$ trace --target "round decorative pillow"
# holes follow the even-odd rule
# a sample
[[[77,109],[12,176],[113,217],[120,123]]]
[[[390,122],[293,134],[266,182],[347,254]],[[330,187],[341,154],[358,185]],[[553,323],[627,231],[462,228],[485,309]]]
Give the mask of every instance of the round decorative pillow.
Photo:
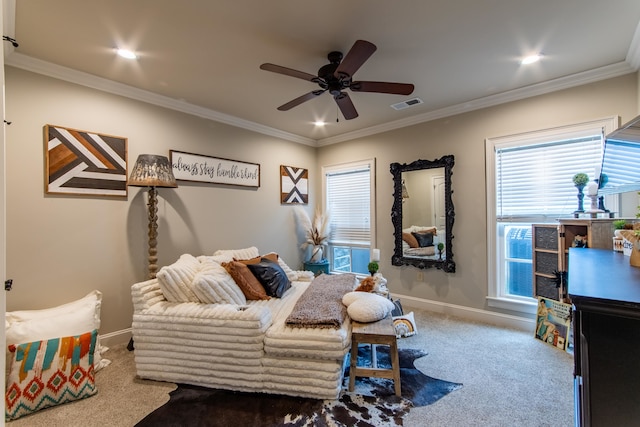
[[[391,301],[386,298],[376,294],[365,292],[349,292],[343,298],[343,303],[348,306],[347,311],[351,319],[363,323],[374,322],[383,319],[388,316],[395,306]]]
[[[399,316],[393,316],[393,322],[397,338],[408,337],[416,334],[417,331],[413,312],[409,312],[408,314]]]

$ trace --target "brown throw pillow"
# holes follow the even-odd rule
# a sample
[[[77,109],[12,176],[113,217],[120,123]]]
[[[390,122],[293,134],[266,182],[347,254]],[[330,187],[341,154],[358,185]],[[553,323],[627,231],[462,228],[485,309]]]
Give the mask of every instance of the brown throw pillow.
[[[252,264],[256,264],[260,262],[262,258],[266,258],[272,261],[277,263],[278,261],[278,254],[274,252],[272,252],[265,255],[263,255],[249,259],[240,260],[234,258],[234,261],[240,262],[246,265]]]
[[[221,264],[231,276],[242,291],[247,300],[266,300],[270,299],[262,285],[245,264],[237,261],[232,261],[230,262],[226,262]]]
[[[418,248],[419,246],[417,239],[410,233],[404,232],[403,231],[402,236],[403,240],[408,244],[410,248]]]

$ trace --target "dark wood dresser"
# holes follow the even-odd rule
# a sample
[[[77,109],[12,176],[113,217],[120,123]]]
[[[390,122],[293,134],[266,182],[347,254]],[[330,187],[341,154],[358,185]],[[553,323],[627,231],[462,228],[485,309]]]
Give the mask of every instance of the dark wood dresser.
[[[605,249],[570,248],[569,253],[568,292],[574,308],[573,328],[574,332],[575,419],[578,426],[614,426],[619,427],[640,425],[640,269],[629,265],[629,258],[621,253]]]

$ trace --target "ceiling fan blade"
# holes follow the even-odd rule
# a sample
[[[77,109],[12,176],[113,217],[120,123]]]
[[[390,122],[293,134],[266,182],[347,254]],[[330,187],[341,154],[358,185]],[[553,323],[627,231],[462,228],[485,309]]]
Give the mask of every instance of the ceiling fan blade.
[[[361,92],[370,92],[394,94],[405,95],[409,95],[413,92],[414,88],[413,84],[367,81],[360,81],[356,82],[352,82],[350,86],[349,86],[352,91]]]
[[[320,95],[326,91],[324,90],[317,90],[310,92],[292,100],[284,104],[277,108],[278,110],[283,111],[287,111],[299,105]]]
[[[334,96],[334,98],[339,108],[346,120],[350,120],[359,116],[348,94],[344,92],[339,93],[341,94]]]
[[[304,72],[281,66],[269,63],[265,63],[260,65],[260,69],[293,77],[313,82],[317,82],[318,78],[317,76]]]
[[[357,40],[339,65],[334,73],[335,78],[347,77],[351,77],[377,49],[375,45],[367,41],[361,40]]]

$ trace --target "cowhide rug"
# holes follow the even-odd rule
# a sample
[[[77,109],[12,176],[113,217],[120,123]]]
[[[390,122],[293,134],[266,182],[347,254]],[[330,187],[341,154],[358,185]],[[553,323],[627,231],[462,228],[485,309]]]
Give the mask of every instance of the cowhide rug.
[[[428,354],[420,350],[400,349],[399,354],[401,373],[402,398],[394,395],[393,380],[373,378],[357,378],[354,392],[348,392],[348,362],[343,383],[343,390],[337,400],[323,400],[256,393],[233,392],[180,384],[177,389],[171,392],[169,402],[148,415],[135,427],[197,427],[256,426],[267,427],[284,426],[303,427],[356,426],[360,427],[389,426],[403,426],[402,418],[414,406],[424,406],[433,403],[463,385],[429,377],[415,368],[413,361]],[[378,347],[378,367],[390,366],[388,347]],[[369,346],[361,346],[359,350],[359,365],[368,365],[370,358]]]

